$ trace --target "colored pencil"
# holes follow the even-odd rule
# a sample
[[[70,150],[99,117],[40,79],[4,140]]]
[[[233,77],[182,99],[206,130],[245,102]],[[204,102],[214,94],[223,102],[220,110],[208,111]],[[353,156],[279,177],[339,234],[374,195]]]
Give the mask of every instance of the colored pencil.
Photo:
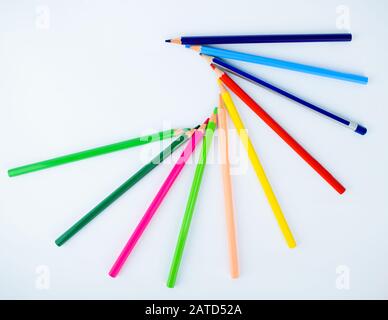
[[[183,129],[171,129],[169,130],[163,131],[149,135],[143,136],[128,140],[79,152],[35,163],[22,166],[8,170],[8,175],[12,177],[28,173],[53,167],[77,161],[125,149],[140,146],[155,141],[167,139],[181,134]]]
[[[273,130],[303,159],[327,182],[340,194],[344,193],[345,189],[343,185],[309,153],[283,128],[257,103],[224,72],[218,69],[214,65],[212,66],[218,78],[232,91],[253,111]]]
[[[187,131],[175,140],[170,145],[134,174],[90,211],[79,220],[54,241],[59,246],[61,246],[71,238],[100,214],[115,201],[142,179],[162,162],[184,143],[188,139],[191,134],[191,131]]]
[[[257,85],[263,87],[281,95],[294,101],[306,107],[320,115],[321,115],[342,125],[361,135],[366,135],[367,129],[361,125],[354,122],[346,119],[309,102],[298,97],[260,78],[242,70],[218,58],[209,57],[210,62],[214,63],[217,67],[223,71],[226,71]]]
[[[125,262],[148,225],[167,194],[181,172],[190,156],[194,151],[197,145],[202,139],[208,120],[199,128],[195,131],[183,152],[182,153],[168,176],[164,182],[153,200],[142,218],[126,244],[122,250],[119,256],[113,265],[109,273],[110,277],[116,277],[122,268]]]
[[[166,40],[166,42],[170,42],[175,44],[190,45],[199,45],[222,44],[235,44],[258,43],[289,43],[312,42],[337,42],[352,41],[352,35],[348,33],[335,33],[333,34],[285,34],[263,35],[236,35],[214,36],[189,36],[170,39]]]
[[[221,156],[221,168],[223,180],[224,199],[225,207],[225,212],[229,253],[230,269],[231,278],[237,278],[239,274],[238,252],[236,234],[236,229],[234,213],[234,209],[231,177],[230,172],[229,150],[228,143],[228,131],[226,111],[224,105],[221,95],[218,110],[218,124],[219,128],[218,132],[219,144],[219,148]]]
[[[275,194],[267,177],[263,166],[255,149],[248,135],[245,127],[229,93],[219,80],[219,84],[223,101],[230,117],[246,150],[249,158],[267,199],[276,219],[280,229],[289,248],[293,248],[296,247],[296,243]]]
[[[221,58],[231,59],[241,61],[263,65],[305,73],[325,77],[346,81],[362,84],[367,84],[369,78],[359,75],[332,70],[289,61],[277,59],[234,51],[224,49],[205,46],[187,46],[192,49],[205,55]]]
[[[188,234],[196,203],[206,163],[207,155],[211,145],[216,125],[216,116],[214,112],[207,126],[201,152],[200,158],[197,164],[191,188],[186,208],[178,238],[167,282],[167,287],[171,288],[175,286],[176,280],[183,254],[184,249]]]

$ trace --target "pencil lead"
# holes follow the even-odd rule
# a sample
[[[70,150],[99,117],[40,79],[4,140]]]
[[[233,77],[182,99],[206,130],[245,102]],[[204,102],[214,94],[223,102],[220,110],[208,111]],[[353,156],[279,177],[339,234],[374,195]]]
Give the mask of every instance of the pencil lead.
[[[171,39],[166,39],[165,41],[166,43],[179,44],[179,45],[182,44],[181,39],[179,38],[173,38]]]

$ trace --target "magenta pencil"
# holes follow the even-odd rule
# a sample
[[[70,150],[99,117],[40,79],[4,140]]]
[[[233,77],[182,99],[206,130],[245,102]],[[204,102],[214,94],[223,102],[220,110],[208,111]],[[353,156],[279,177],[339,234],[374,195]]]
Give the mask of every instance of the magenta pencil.
[[[204,124],[194,132],[188,144],[182,153],[168,176],[161,187],[147,210],[134,231],[115,262],[112,267],[109,273],[110,277],[116,277],[141,236],[150,222],[155,213],[175,181],[185,165],[190,156],[193,152],[198,144],[203,138],[205,128],[208,121],[207,119]]]

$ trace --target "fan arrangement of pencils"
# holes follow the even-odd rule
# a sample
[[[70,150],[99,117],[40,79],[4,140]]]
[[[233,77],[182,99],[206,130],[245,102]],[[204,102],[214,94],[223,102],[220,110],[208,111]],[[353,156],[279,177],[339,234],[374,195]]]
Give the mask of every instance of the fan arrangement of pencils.
[[[223,44],[266,43],[335,42],[352,40],[351,34],[292,34],[290,35],[257,35],[184,37],[166,40],[166,42],[185,46],[199,53],[215,72],[220,90],[218,105],[203,123],[193,128],[172,129],[92,149],[10,169],[7,174],[12,177],[76,161],[167,139],[173,139],[172,143],[130,177],[55,240],[57,246],[62,246],[120,197],[184,144],[187,144],[181,154],[126,243],[109,272],[109,276],[116,277],[187,162],[198,145],[202,142],[200,154],[196,167],[171,264],[167,282],[167,287],[174,287],[176,282],[198,197],[206,165],[207,154],[212,144],[214,132],[218,128],[219,149],[221,156],[221,165],[227,233],[227,243],[229,254],[230,274],[233,279],[239,276],[238,250],[228,144],[228,115],[233,124],[245,149],[288,247],[292,248],[296,247],[296,242],[256,151],[248,135],[243,122],[228,90],[232,92],[239,98],[267,125],[277,134],[335,190],[340,194],[344,193],[345,187],[317,160],[231,78],[229,74],[239,77],[283,96],[361,135],[368,131],[364,126],[307,101],[259,77],[230,64],[227,60],[243,61],[257,64],[362,84],[367,84],[368,78],[363,76],[294,62],[238,52],[209,46]]]

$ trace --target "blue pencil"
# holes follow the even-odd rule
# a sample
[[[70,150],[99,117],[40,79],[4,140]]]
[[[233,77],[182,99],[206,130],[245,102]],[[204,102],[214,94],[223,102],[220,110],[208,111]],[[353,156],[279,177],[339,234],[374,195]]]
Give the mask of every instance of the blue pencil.
[[[231,35],[221,36],[193,36],[170,39],[166,40],[166,42],[185,45],[198,45],[221,44],[232,44],[255,43],[289,43],[312,42],[333,42],[352,41],[352,35],[348,33],[338,33],[336,34],[287,34],[265,35],[239,35],[235,36]]]
[[[233,66],[218,58],[213,58],[209,57],[211,62],[221,69],[231,73],[255,84],[280,94],[322,115],[343,125],[361,135],[366,135],[367,129],[361,125],[349,120],[347,120],[333,113],[315,105],[300,98],[265,81],[264,80]]]
[[[368,78],[360,75],[352,74],[303,64],[272,58],[244,53],[223,49],[205,46],[187,46],[202,54],[215,57],[235,60],[253,63],[300,72],[336,79],[346,81],[355,82],[361,84],[367,84]]]

